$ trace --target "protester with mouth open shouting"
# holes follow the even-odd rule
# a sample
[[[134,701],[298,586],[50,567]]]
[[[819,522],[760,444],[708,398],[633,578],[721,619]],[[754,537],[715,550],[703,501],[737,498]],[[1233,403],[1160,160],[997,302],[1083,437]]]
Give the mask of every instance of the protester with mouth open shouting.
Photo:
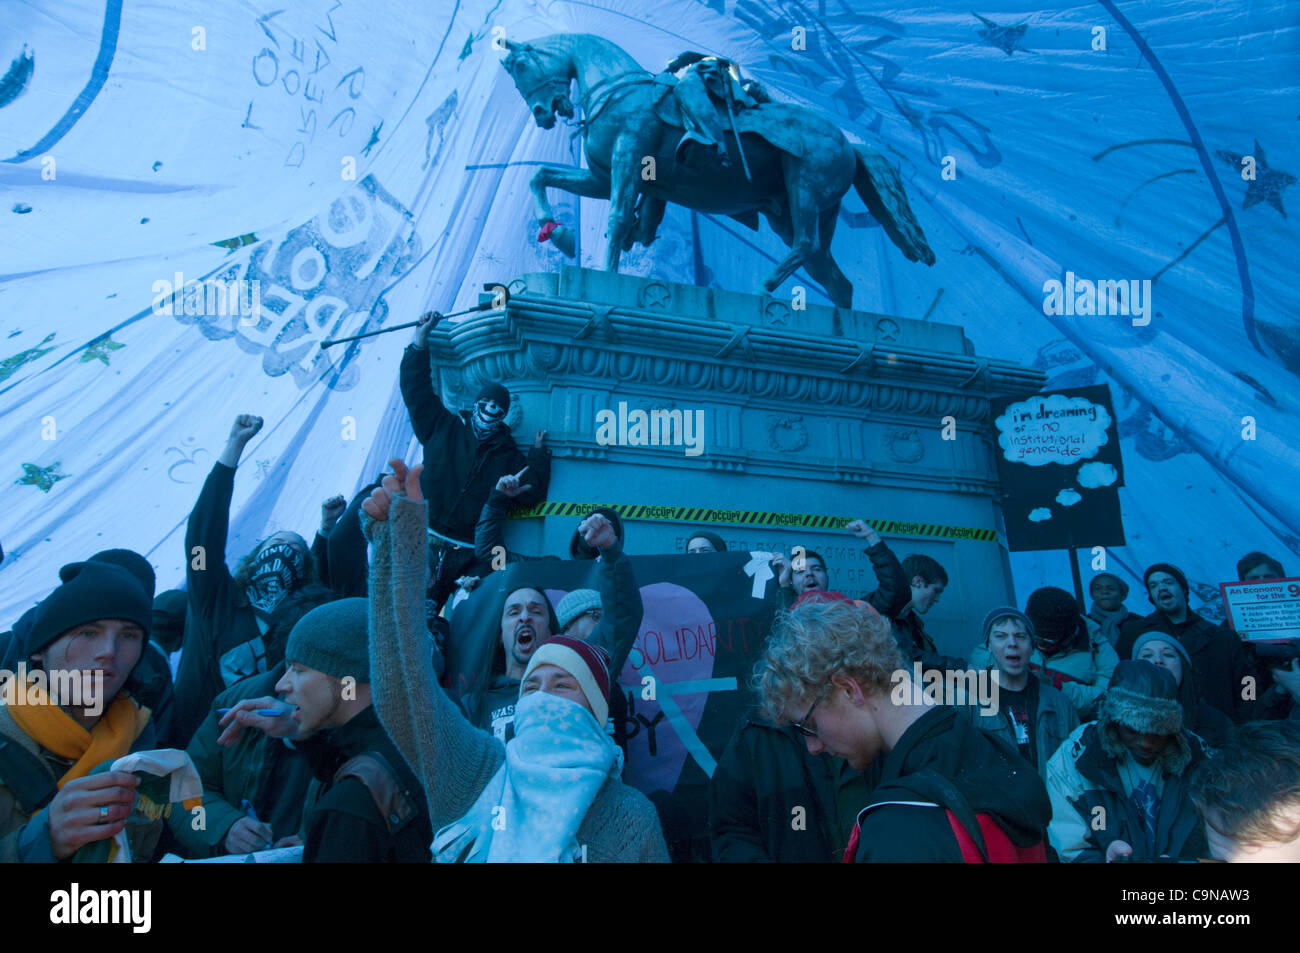
[[[612,681],[608,656],[599,647],[560,635],[533,649],[525,667],[515,717],[515,738],[504,744],[488,732],[474,728],[437,683],[427,649],[424,616],[426,506],[420,489],[421,466],[408,471],[400,460],[392,460],[393,473],[364,505],[363,529],[372,545],[370,573],[370,653],[375,708],[388,732],[423,784],[435,833],[433,849],[437,862],[667,861],[668,856],[657,814],[646,797],[621,782],[622,753],[604,731]]]

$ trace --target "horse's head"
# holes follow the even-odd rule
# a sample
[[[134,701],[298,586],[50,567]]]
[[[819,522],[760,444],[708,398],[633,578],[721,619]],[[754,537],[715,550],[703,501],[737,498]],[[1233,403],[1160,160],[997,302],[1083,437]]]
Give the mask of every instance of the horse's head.
[[[568,65],[552,54],[530,44],[503,39],[503,43],[510,52],[502,62],[503,67],[510,73],[518,90],[529,107],[538,126],[545,129],[554,128],[557,114],[569,118],[574,117],[574,107],[569,95],[571,79]]]

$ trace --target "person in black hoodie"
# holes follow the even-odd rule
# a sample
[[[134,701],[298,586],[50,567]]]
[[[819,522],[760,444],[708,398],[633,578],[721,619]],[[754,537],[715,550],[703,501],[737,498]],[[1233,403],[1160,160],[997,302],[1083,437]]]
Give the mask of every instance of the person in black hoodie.
[[[428,334],[443,316],[432,311],[422,319],[400,365],[400,388],[415,435],[423,447],[422,490],[428,503],[429,528],[437,538],[431,546],[431,598],[441,604],[474,561],[474,528],[489,493],[503,475],[529,470],[528,489],[522,493],[516,505],[528,505],[545,500],[549,477],[549,452],[544,449],[545,431],[539,430],[526,462],[504,422],[511,403],[509,391],[499,382],[488,382],[478,393],[472,413],[452,413],[439,398],[432,381],[427,341]]]
[[[845,862],[891,862],[1044,861],[1050,806],[1043,782],[1011,746],[974,728],[951,707],[926,705],[884,620],[865,604],[817,601],[778,617],[755,671],[753,686],[768,719],[777,724],[791,724],[803,735],[810,754],[826,752],[844,758],[854,770],[864,770],[883,753],[879,783],[863,807],[845,853]]]
[[[175,709],[172,732],[177,744],[186,744],[206,715],[216,695],[241,678],[267,670],[262,635],[267,630],[271,614],[287,594],[315,581],[315,564],[306,541],[295,532],[278,532],[263,540],[239,562],[233,575],[226,566],[226,551],[235,472],[247,443],[263,428],[262,417],[239,415],[232,425],[227,444],[208,477],[187,523],[185,549],[188,603],[184,640],[175,682]]]
[[[303,862],[429,862],[432,833],[426,799],[419,782],[382,727],[371,703],[368,636],[368,601],[356,598],[329,602],[310,611],[292,628],[285,651],[286,673],[274,687],[284,700],[268,696],[241,700],[218,723],[229,728],[218,740],[219,745],[237,742],[245,727],[255,727],[275,736],[288,737],[311,765],[316,781],[308,795],[303,822]],[[258,713],[275,707],[284,712],[276,717]]]

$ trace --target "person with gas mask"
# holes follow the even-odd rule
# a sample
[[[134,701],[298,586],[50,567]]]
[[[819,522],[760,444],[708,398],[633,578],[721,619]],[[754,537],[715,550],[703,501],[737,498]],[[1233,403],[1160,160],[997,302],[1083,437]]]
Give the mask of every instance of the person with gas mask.
[[[285,596],[316,580],[315,565],[306,541],[297,533],[284,531],[271,534],[240,560],[233,575],[226,566],[226,547],[235,471],[246,444],[262,429],[262,418],[240,414],[233,423],[226,447],[207,478],[187,525],[185,548],[188,603],[184,642],[175,684],[174,738],[184,745],[207,714],[216,695],[240,679],[268,669],[262,637],[269,627],[271,615]]]
[[[415,434],[423,448],[422,492],[427,500],[431,577],[429,597],[440,606],[455,587],[455,583],[475,562],[474,541],[475,525],[491,491],[502,476],[527,470],[524,481],[527,488],[513,502],[519,507],[545,501],[550,472],[549,452],[544,447],[545,431],[539,429],[526,461],[516,444],[505,421],[512,400],[508,390],[500,382],[489,382],[480,389],[472,411],[452,412],[443,404],[434,387],[427,344],[428,334],[443,317],[435,311],[422,317],[411,344],[405,349],[400,368],[400,389]]]

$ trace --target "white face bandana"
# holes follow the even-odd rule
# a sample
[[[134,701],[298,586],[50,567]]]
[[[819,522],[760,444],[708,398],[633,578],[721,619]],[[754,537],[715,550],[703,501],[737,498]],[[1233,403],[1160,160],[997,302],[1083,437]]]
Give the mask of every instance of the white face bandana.
[[[520,699],[515,710],[515,738],[506,745],[506,760],[464,816],[436,833],[432,849],[437,862],[572,862],[581,855],[577,832],[598,792],[608,779],[620,777],[623,754],[586,708],[569,699],[536,690]]]
[[[501,426],[505,416],[505,412],[498,404],[496,413],[489,413],[488,408],[490,401],[486,399],[479,399],[476,404],[470,421],[476,436],[480,440],[485,439],[493,433]]]

